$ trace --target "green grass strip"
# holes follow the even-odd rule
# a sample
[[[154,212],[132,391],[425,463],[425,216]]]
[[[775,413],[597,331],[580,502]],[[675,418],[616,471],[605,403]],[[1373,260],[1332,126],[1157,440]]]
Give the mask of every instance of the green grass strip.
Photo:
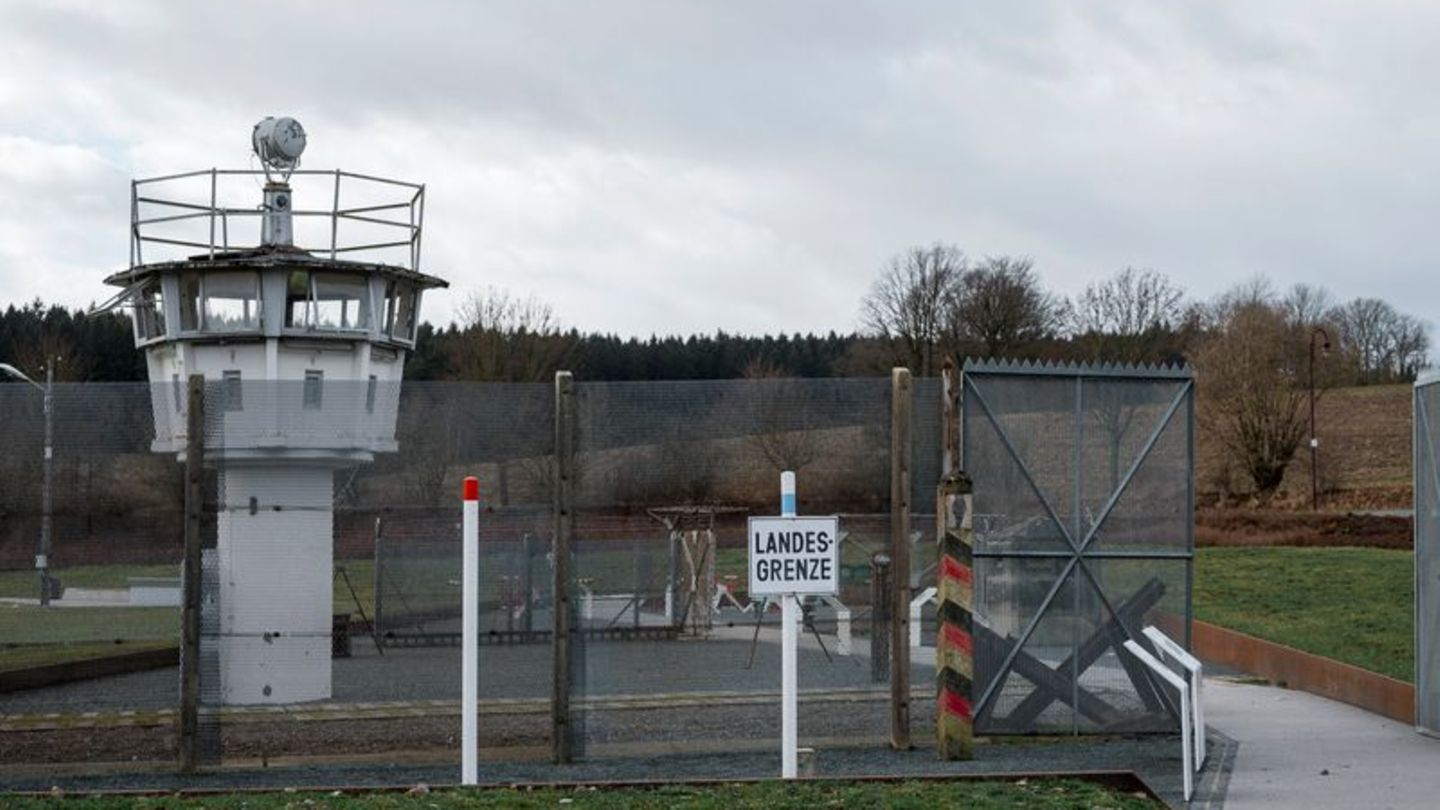
[[[1363,548],[1226,547],[1197,549],[1193,598],[1196,618],[1409,682],[1413,680],[1414,654],[1413,554],[1409,551]]]

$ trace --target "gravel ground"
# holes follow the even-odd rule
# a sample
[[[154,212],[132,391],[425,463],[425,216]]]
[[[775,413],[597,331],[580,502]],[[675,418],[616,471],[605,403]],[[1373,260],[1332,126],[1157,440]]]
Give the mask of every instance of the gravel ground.
[[[884,747],[816,748],[818,777],[933,775],[976,773],[1034,773],[1109,770],[1134,771],[1171,805],[1180,806],[1179,738],[1149,736],[1142,738],[1082,738],[1060,741],[1028,741],[978,746],[972,762],[939,762],[927,747],[901,753]],[[404,765],[382,764],[228,768],[184,778],[172,773],[112,773],[103,775],[4,777],[6,790],[41,791],[57,786],[71,794],[117,789],[158,791],[305,787],[437,785],[452,784],[458,780],[457,764]],[[573,765],[555,766],[545,762],[481,762],[479,776],[482,783],[630,780],[684,780],[776,777],[779,770],[779,752],[725,751],[700,754],[607,758],[593,756]],[[1192,807],[1218,807],[1223,802],[1226,770],[1233,756],[1234,743],[1217,734],[1211,740],[1213,755],[1199,778]]]
[[[605,702],[576,713],[589,762],[557,768],[543,761],[482,763],[482,780],[491,781],[724,778],[769,776],[779,769],[773,749],[779,734],[779,648],[770,630],[763,633],[751,667],[749,628],[722,628],[708,641],[586,642],[574,701],[630,696],[630,703]],[[174,727],[82,728],[0,733],[0,788],[47,789],[54,784],[73,790],[332,785],[385,785],[454,782],[457,767],[401,765],[397,761],[437,760],[455,749],[458,722],[452,707],[431,707],[413,716],[335,720],[266,719],[226,723],[221,736],[226,762],[273,761],[314,755],[366,757],[367,765],[236,767],[183,780],[153,764],[145,774],[140,763],[174,761]],[[819,749],[821,775],[924,774],[988,771],[1135,770],[1163,793],[1170,778],[1178,792],[1179,742],[1163,737],[1069,739],[1059,743],[1020,742],[983,746],[973,763],[937,763],[930,752],[889,752],[887,685],[871,683],[868,647],[863,641],[852,656],[826,655],[808,635],[800,649],[802,743]],[[481,717],[481,745],[492,758],[545,758],[549,729],[550,649],[548,645],[481,647],[481,699],[530,699],[529,705]],[[354,657],[334,661],[334,704],[459,699],[457,648],[395,649],[381,657],[365,638],[354,639]],[[107,712],[174,708],[177,676],[173,668],[0,696],[0,714]],[[106,767],[131,773],[57,777],[53,763],[122,763]],[[912,702],[912,726],[923,743],[935,721],[929,700]],[[923,691],[933,678],[928,649],[916,653],[911,683]],[[696,693],[733,693],[735,700],[716,697],[709,703],[684,697]],[[666,706],[666,694],[680,702]]]

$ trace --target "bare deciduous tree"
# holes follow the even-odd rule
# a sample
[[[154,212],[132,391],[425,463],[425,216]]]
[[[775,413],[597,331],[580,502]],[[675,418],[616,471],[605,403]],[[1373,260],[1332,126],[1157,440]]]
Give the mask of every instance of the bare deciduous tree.
[[[1358,369],[1359,381],[1363,383],[1380,383],[1410,380],[1425,366],[1428,349],[1428,337],[1423,324],[1416,318],[1399,312],[1387,302],[1373,298],[1357,298],[1334,310],[1333,319],[1338,325],[1342,347],[1351,357]]]
[[[1014,351],[1030,343],[1052,336],[1063,324],[1066,314],[1065,304],[1042,288],[1029,257],[989,257],[963,275],[953,311],[955,333],[982,344],[986,353],[992,356]]]
[[[1298,282],[1292,286],[1282,299],[1282,303],[1291,322],[1302,327],[1311,328],[1319,326],[1326,326],[1334,306],[1334,299],[1330,292],[1323,287]]]
[[[459,309],[461,328],[457,339],[451,343],[449,359],[452,371],[459,379],[516,382],[547,382],[570,356],[574,346],[573,336],[565,333],[549,305],[532,296],[518,298],[494,287],[471,293]]]
[[[749,440],[777,472],[790,471],[799,472],[821,456],[820,434],[809,428],[802,381],[789,378],[784,369],[753,357],[744,367],[744,378],[763,382],[750,394],[752,429]]]
[[[953,313],[961,279],[966,269],[966,258],[957,247],[937,243],[933,246],[912,248],[889,262],[862,302],[862,320],[865,328],[890,343],[898,362],[902,362],[922,376],[929,376],[938,370],[937,356],[953,348],[955,334]]]
[[[1094,359],[1123,362],[1157,361],[1167,348],[1178,348],[1172,339],[1185,319],[1184,291],[1162,273],[1128,267],[1107,280],[1089,285],[1076,299],[1071,309],[1071,326],[1075,339]]]
[[[1262,295],[1257,287],[1227,293],[1215,308],[1216,320],[1212,333],[1195,355],[1201,421],[1222,443],[1233,464],[1250,478],[1260,499],[1268,499],[1281,485],[1288,465],[1306,433],[1305,402],[1306,393],[1293,360],[1308,334],[1290,321],[1284,306],[1271,295]]]

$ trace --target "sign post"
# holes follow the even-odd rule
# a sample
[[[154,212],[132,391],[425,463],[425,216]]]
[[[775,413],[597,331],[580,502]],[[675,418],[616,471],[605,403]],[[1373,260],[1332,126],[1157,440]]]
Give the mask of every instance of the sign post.
[[[781,477],[781,517],[751,517],[748,522],[749,590],[750,598],[779,596],[782,609],[782,778],[796,778],[798,766],[797,698],[798,694],[797,651],[800,612],[799,595],[834,595],[838,593],[839,553],[839,521],[837,517],[800,517],[796,516],[795,473],[786,470]]]
[[[477,726],[478,700],[478,611],[479,593],[478,526],[478,479],[472,476],[463,480],[462,537],[462,785],[476,785],[478,781],[478,730]]]

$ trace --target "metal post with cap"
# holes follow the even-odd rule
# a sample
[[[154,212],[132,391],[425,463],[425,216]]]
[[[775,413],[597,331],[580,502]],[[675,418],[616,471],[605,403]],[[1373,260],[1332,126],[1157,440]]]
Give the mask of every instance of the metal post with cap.
[[[478,731],[477,724],[478,702],[478,630],[479,580],[478,541],[479,484],[477,477],[469,476],[463,481],[462,553],[462,784],[475,785],[478,781]]]
[[[797,699],[798,685],[797,668],[798,624],[800,617],[798,598],[792,593],[781,595],[782,620],[782,778],[792,779],[797,777],[798,765],[798,714]],[[796,518],[796,477],[794,471],[784,471],[781,476],[781,517]]]

